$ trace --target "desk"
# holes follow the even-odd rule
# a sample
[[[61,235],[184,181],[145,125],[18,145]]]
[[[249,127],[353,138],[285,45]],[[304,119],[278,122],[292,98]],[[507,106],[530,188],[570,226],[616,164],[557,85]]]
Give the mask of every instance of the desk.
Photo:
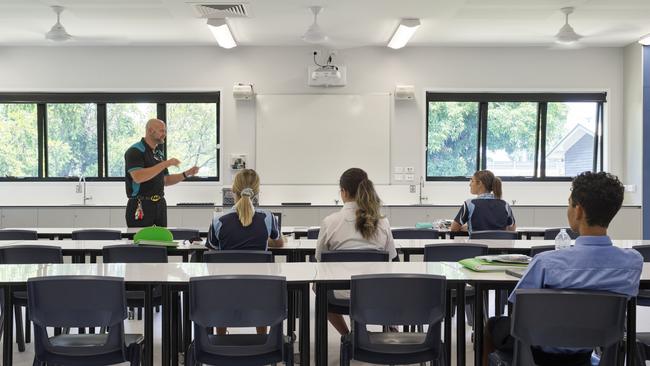
[[[162,285],[164,289],[163,300],[163,326],[162,359],[163,365],[170,365],[170,347],[175,339],[174,334],[170,332],[170,321],[174,315],[169,312],[169,291],[181,289],[186,291],[191,277],[219,275],[239,275],[244,274],[285,276],[291,290],[301,293],[302,307],[300,325],[300,351],[302,360],[309,360],[309,344],[310,340],[309,323],[309,284],[315,278],[315,266],[309,263],[272,263],[238,264],[172,263],[164,264],[74,264],[8,265],[0,266],[0,286],[4,288],[5,299],[4,310],[5,314],[11,314],[13,304],[11,300],[13,287],[24,286],[29,278],[41,276],[74,275],[110,276],[123,277],[127,286],[145,291],[145,356],[143,364],[153,366],[153,318],[151,290],[154,285]],[[13,355],[13,321],[4,321],[3,354],[3,366],[12,365]]]
[[[114,227],[92,228],[47,228],[34,227],[30,228],[2,228],[8,230],[31,230],[37,232],[38,238],[54,240],[59,239],[70,239],[73,231],[84,230],[111,230],[120,231],[123,239],[124,238],[132,239],[135,234],[143,228]],[[196,227],[198,228],[188,227],[180,228],[170,227],[167,229],[183,229],[198,230],[201,237],[207,237],[209,224],[208,222],[204,227]]]

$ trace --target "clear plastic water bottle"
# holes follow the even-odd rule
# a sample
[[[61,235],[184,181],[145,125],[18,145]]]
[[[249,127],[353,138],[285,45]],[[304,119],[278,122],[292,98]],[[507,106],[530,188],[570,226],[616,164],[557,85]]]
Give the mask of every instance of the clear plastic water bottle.
[[[557,250],[569,248],[571,245],[571,239],[569,235],[566,231],[566,229],[561,229],[557,236],[555,238],[555,249]]]

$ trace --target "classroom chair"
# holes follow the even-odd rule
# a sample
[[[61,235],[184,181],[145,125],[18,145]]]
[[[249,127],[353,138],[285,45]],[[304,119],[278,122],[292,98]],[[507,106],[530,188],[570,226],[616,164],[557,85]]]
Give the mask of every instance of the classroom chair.
[[[499,351],[489,354],[489,365],[535,365],[530,345],[551,347],[590,348],[603,347],[604,351],[600,365],[615,365],[622,360],[619,352],[621,343],[624,339],[627,300],[626,296],[612,293],[591,291],[573,291],[550,289],[520,289],[516,292],[516,301],[512,315],[511,333],[515,340],[514,355],[509,355]]]
[[[311,228],[307,230],[307,239],[318,239],[320,229],[318,228]]]
[[[541,246],[535,246],[531,247],[530,252],[530,257],[533,257],[538,254],[543,252],[555,250],[555,245],[545,245]]]
[[[220,251],[210,251],[203,254],[203,261],[206,263],[272,263],[275,261],[272,253],[268,251],[237,250],[222,250]]]
[[[321,262],[389,262],[389,255],[387,251],[367,250],[337,250],[335,251],[323,251],[321,254]],[[347,291],[336,290],[336,291],[328,291],[328,312],[346,315],[349,314],[350,297]],[[407,323],[398,323],[402,325]]]
[[[199,230],[195,229],[177,228],[171,228],[168,230],[172,233],[173,239],[174,240],[187,240],[200,239],[200,234]]]
[[[38,236],[36,231],[31,230],[9,229],[0,229],[0,240],[38,240]]]
[[[399,228],[397,229],[392,229],[392,235],[394,239],[439,239],[440,235],[438,231],[434,229],[416,228]]]
[[[121,240],[121,232],[118,230],[92,229],[84,229],[82,230],[78,230],[72,231],[71,236],[72,240]]]
[[[470,239],[485,239],[506,240],[520,240],[520,233],[515,231],[497,230],[485,230],[483,231],[474,231],[468,234]]]
[[[56,365],[87,366],[116,364],[129,361],[131,366],[140,365],[143,337],[139,334],[125,334],[123,322],[127,315],[124,283],[123,278],[87,276],[54,276],[31,278],[27,283],[29,309],[34,326],[35,357],[34,366]],[[101,327],[108,330],[108,334],[62,334],[50,337],[47,332],[47,327]]]
[[[440,336],[440,326],[445,314],[446,279],[442,276],[411,274],[352,275],[351,284],[350,317],[352,325],[351,333],[341,338],[340,365],[349,366],[351,359],[374,364],[411,364],[435,361],[440,366],[445,364],[445,351]],[[399,333],[390,331],[374,332],[367,330],[367,325],[388,326],[392,324],[428,324],[427,333],[405,332]]]
[[[62,249],[60,247],[48,245],[14,245],[8,246],[0,247],[0,264],[42,264],[63,263]],[[14,312],[16,328],[16,341],[18,345],[19,352],[25,352],[25,343],[31,343],[31,333],[30,312],[27,306],[27,292],[23,290],[13,291],[13,296]],[[22,307],[26,308],[24,324],[23,326]],[[3,321],[11,317],[7,318],[2,314]]]
[[[552,228],[550,229],[546,229],[544,232],[544,240],[554,240],[561,230],[561,228]],[[575,240],[578,236],[579,238],[579,233],[574,232],[574,231],[569,228],[565,228],[566,231],[572,240]]]
[[[211,276],[191,278],[189,283],[190,303],[190,318],[194,325],[194,339],[186,353],[185,366],[195,366],[200,364],[217,365],[264,365],[282,362],[289,366],[293,366],[293,340],[283,334],[283,322],[287,317],[287,285],[285,277],[250,275],[237,275],[233,276]],[[256,327],[259,326],[270,326],[270,332],[266,334],[236,334],[216,335],[212,334],[212,327]]]

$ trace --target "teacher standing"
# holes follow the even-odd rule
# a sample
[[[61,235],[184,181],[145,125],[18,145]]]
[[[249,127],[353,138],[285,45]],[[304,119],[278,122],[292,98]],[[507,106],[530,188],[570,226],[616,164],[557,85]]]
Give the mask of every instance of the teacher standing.
[[[165,142],[166,132],[166,125],[161,119],[150,119],[146,124],[145,137],[125,151],[125,178],[126,192],[128,199],[125,216],[128,227],[167,226],[167,208],[164,196],[164,187],[175,184],[198,173],[199,168],[195,166],[179,174],[169,174],[168,170],[169,166],[180,166],[180,161],[175,158],[164,160],[164,155],[159,146]]]

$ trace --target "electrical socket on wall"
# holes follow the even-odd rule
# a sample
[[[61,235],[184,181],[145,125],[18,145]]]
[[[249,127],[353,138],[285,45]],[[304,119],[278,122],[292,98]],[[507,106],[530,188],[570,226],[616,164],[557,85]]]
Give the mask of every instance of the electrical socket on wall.
[[[416,185],[409,185],[409,192],[412,193],[416,193]]]
[[[404,169],[405,173],[414,173],[414,167],[405,167]]]

